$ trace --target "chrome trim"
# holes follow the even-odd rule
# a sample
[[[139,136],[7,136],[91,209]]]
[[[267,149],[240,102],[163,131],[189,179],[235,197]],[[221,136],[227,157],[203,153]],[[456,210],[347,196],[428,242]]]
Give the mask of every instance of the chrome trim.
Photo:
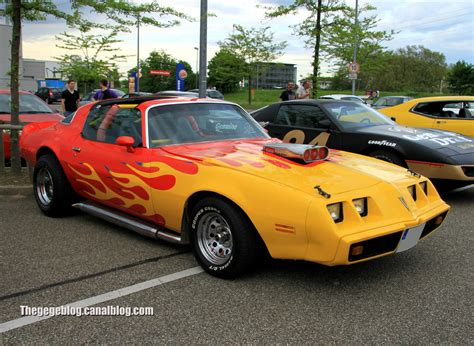
[[[126,228],[144,236],[161,239],[173,243],[182,243],[180,236],[169,231],[159,226],[151,225],[145,222],[117,211],[104,207],[86,202],[80,203],[73,204],[73,207],[92,215],[112,223],[118,226]]]

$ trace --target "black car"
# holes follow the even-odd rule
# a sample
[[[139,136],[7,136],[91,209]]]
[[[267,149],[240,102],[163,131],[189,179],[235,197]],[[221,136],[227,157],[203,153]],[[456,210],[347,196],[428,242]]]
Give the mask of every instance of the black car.
[[[61,94],[64,89],[60,88],[50,87],[42,87],[38,89],[38,91],[34,94],[49,104],[53,103],[54,102],[60,102],[61,100]]]
[[[404,127],[397,124],[382,114],[363,104],[349,101],[335,100],[296,100],[272,104],[256,111],[251,114],[269,133],[273,137],[279,138],[286,142],[311,144],[316,145],[326,145],[331,148],[353,152],[374,157],[402,166],[431,178],[456,181],[463,185],[474,183],[474,138],[440,130]]]

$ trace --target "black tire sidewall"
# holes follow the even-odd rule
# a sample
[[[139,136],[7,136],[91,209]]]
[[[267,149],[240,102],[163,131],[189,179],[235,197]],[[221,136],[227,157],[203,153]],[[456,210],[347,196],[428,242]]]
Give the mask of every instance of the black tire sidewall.
[[[254,231],[249,224],[245,216],[240,210],[217,198],[207,198],[197,203],[190,215],[190,225],[191,241],[194,254],[200,265],[209,273],[215,276],[223,278],[232,278],[238,276],[247,269],[254,260],[256,253]],[[197,227],[201,218],[205,216],[209,212],[214,212],[220,214],[226,221],[229,225],[232,236],[233,246],[232,253],[228,261],[221,265],[216,265],[210,262],[202,255],[197,239]]]
[[[371,153],[370,156],[381,160],[387,162],[403,167],[406,167],[406,163],[405,160],[398,155],[394,153],[387,151],[382,150],[378,150]]]
[[[70,206],[71,200],[71,188],[64,173],[60,164],[54,156],[50,155],[40,156],[36,164],[33,175],[33,192],[38,205],[42,212],[49,216],[58,216]],[[42,169],[47,169],[53,181],[53,194],[51,202],[47,205],[43,204],[39,198],[37,192],[37,174]]]

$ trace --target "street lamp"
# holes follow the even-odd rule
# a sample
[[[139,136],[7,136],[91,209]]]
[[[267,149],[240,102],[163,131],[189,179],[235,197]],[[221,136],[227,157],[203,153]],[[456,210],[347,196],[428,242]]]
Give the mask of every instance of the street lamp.
[[[198,63],[198,59],[199,49],[198,47],[194,47],[194,48],[196,51],[196,89],[200,88],[198,86],[199,77],[198,79],[198,68],[199,70]]]

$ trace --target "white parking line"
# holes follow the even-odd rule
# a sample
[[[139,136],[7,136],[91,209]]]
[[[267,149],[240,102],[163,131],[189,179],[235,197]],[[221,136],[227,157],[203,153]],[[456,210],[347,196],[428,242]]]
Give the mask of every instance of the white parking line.
[[[99,295],[64,305],[64,306],[79,307],[86,307],[98,304],[122,297],[144,290],[187,277],[201,273],[203,269],[197,266],[189,269],[167,275],[133,285],[115,290],[110,292]],[[0,333],[2,333],[50,318],[54,316],[44,316],[40,317],[34,316],[28,316],[5,322],[0,325]]]

